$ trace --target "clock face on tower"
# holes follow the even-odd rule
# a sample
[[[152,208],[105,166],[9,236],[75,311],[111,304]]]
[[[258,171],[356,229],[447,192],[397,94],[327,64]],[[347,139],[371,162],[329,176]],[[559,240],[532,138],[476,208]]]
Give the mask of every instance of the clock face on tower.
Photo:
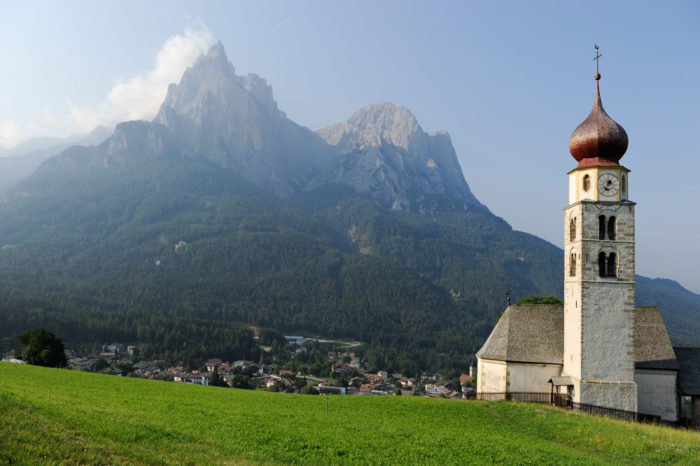
[[[607,173],[600,176],[598,180],[598,190],[601,195],[606,196],[614,196],[619,190],[620,183],[618,179],[614,174]]]

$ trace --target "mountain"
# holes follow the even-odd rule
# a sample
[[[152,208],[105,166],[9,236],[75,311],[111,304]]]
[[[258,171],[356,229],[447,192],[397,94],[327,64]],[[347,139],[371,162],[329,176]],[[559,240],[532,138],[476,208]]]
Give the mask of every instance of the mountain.
[[[76,135],[65,138],[41,137],[27,140],[10,149],[3,152],[0,157],[0,194],[6,191],[22,179],[28,176],[38,168],[43,161],[71,146],[78,145],[96,145],[108,138],[112,134],[112,129],[104,126],[99,126],[86,135]]]
[[[208,160],[224,168],[231,169],[244,178],[283,197],[288,197],[303,186],[328,164],[332,151],[317,134],[290,121],[278,108],[269,85],[257,75],[237,76],[233,67],[227,59],[223,46],[219,43],[185,72],[180,83],[169,87],[166,98],[154,120],[171,131],[180,156]]]
[[[410,111],[388,103],[362,108],[346,122],[314,132],[291,121],[279,110],[267,83],[256,75],[238,76],[219,43],[185,72],[180,83],[171,85],[155,120],[120,123],[106,141],[91,147],[71,147],[47,160],[0,203],[0,339],[37,324],[50,327],[74,344],[113,341],[144,344],[144,355],[196,362],[220,354],[241,339],[238,327],[254,326],[279,332],[353,339],[366,343],[362,350],[372,365],[410,373],[420,369],[463,368],[484,340],[510,294],[513,299],[531,294],[562,294],[563,252],[552,244],[514,229],[477,200],[464,178],[447,133],[426,134]],[[683,342],[697,341],[700,297],[664,282],[641,279],[638,287],[641,304],[661,303],[671,332]]]
[[[388,103],[364,107],[352,116],[347,122],[330,126],[319,131],[324,140],[339,149],[341,156],[331,169],[324,173],[313,182],[311,186],[346,185],[358,193],[369,193],[384,206],[394,210],[413,211],[427,213],[440,208],[438,200],[430,201],[431,197],[446,195],[463,203],[465,209],[470,207],[485,208],[471,192],[464,178],[448,133],[425,134],[413,115],[407,109]]]

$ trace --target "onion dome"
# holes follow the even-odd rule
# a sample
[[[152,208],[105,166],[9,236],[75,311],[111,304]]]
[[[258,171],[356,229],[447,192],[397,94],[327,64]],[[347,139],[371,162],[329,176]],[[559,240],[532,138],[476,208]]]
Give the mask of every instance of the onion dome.
[[[579,162],[578,167],[598,165],[616,165],[625,153],[628,146],[628,137],[623,127],[613,120],[605,111],[602,104],[599,85],[600,74],[596,74],[596,95],[593,107],[587,118],[575,129],[570,138],[569,145],[570,153]]]

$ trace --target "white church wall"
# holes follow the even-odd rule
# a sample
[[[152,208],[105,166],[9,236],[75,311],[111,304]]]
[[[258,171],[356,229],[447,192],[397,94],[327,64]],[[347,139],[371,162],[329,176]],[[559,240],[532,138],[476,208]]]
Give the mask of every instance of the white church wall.
[[[613,282],[609,283],[583,284],[585,298],[583,304],[583,346],[581,378],[605,381],[619,381],[632,382],[634,378],[634,336],[633,332],[634,288]]]
[[[583,222],[583,204],[577,204],[568,208],[565,217],[565,241],[564,294],[564,352],[563,357],[564,367],[563,374],[577,379],[581,377],[582,331],[582,320],[581,316],[582,294],[581,278],[585,266],[586,259],[582,254],[582,239],[585,229]],[[570,276],[569,272],[571,251],[577,255],[577,264],[575,276]],[[573,242],[570,241],[569,226],[572,218],[576,218],[576,234]]]
[[[582,403],[622,410],[637,412],[637,385],[633,382],[629,383],[611,382],[593,382],[581,381],[578,387],[579,393],[574,395],[574,400]]]
[[[634,287],[634,208],[630,205],[623,205],[616,208],[602,208],[597,204],[585,203],[583,215],[583,233],[587,240],[583,244],[583,275],[582,301],[579,305],[583,315],[582,332],[583,339],[582,343],[581,378],[591,380],[632,382],[634,378],[634,313],[635,306]],[[608,253],[614,251],[617,255],[617,278],[612,280],[608,277],[599,277],[598,253],[602,251]],[[607,219],[616,216],[616,237],[614,241],[598,241],[600,214]]]
[[[507,372],[507,366],[505,362],[501,361],[484,360],[477,358],[478,362],[477,375],[477,393],[501,393],[506,392]]]
[[[548,382],[551,378],[561,375],[561,365],[555,364],[537,364],[515,363],[508,364],[507,385],[509,392],[551,392],[551,386]]]
[[[673,371],[647,370],[636,370],[635,375],[635,379],[638,389],[638,411],[641,413],[661,416],[663,420],[672,421],[678,420],[676,389],[676,383],[677,373]]]

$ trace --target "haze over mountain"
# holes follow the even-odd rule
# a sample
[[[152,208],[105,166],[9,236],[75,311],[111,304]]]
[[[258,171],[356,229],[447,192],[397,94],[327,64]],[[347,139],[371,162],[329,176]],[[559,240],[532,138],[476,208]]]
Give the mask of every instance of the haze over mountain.
[[[112,134],[113,128],[99,126],[86,135],[76,135],[65,138],[47,137],[34,138],[27,140],[8,150],[0,151],[0,193],[2,193],[22,179],[30,175],[43,161],[73,145],[95,145],[100,143]]]
[[[257,75],[238,76],[219,43],[185,72],[179,84],[172,84],[155,120],[119,123],[111,137],[95,147],[71,147],[47,161],[0,204],[0,299],[0,327],[5,336],[38,322],[59,327],[71,341],[118,340],[149,344],[172,358],[217,355],[237,326],[254,325],[284,332],[304,332],[322,336],[353,338],[366,343],[375,360],[399,370],[464,366],[487,335],[509,292],[515,298],[531,294],[561,294],[563,252],[548,242],[513,229],[476,200],[464,178],[448,134],[426,134],[409,110],[388,103],[364,107],[347,121],[314,132],[291,121],[278,108],[269,85]],[[672,334],[678,342],[697,341],[700,298],[679,286],[643,278],[638,284],[640,304],[661,304]]]

